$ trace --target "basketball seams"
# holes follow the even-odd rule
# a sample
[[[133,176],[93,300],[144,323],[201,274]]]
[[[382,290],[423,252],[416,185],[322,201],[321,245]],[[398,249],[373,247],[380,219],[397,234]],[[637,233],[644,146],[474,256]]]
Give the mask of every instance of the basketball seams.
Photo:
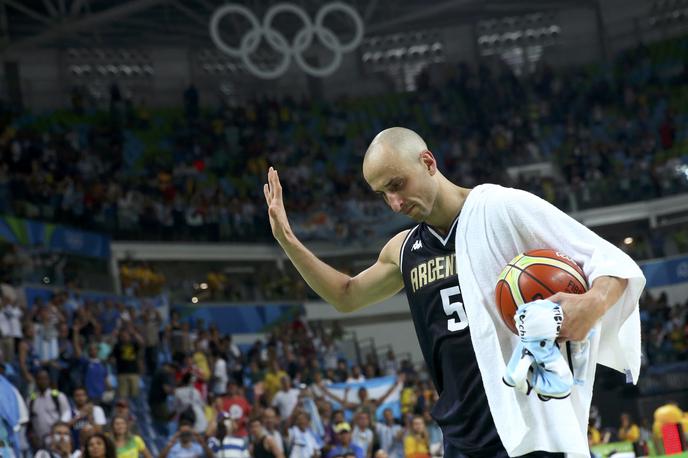
[[[504,323],[512,332],[516,333],[513,315],[520,305],[534,299],[547,297],[555,294],[560,291],[565,292],[580,293],[588,290],[588,281],[580,266],[565,255],[555,251],[542,249],[536,254],[531,254],[533,250],[518,255],[505,265],[498,278],[496,289],[497,308]],[[505,288],[509,289],[508,293],[501,290]]]
[[[512,301],[516,306],[516,301],[509,285],[504,279],[503,279],[498,282],[497,288],[499,292],[497,299],[497,303],[500,304],[502,303],[502,294],[504,294],[504,290],[506,290]],[[515,326],[512,322],[514,317],[506,317],[504,313],[504,309],[502,307],[498,307],[499,312],[503,322],[513,331],[511,332],[516,332]],[[512,323],[513,327],[508,324]]]
[[[541,265],[548,266],[560,269],[570,274],[580,283],[584,290],[588,291],[588,285],[586,277],[580,274],[580,268],[575,268],[569,263],[560,260],[542,256],[534,257],[530,257],[527,261],[528,255],[518,261],[525,261],[525,266],[509,264],[523,271],[529,267]]]
[[[562,260],[544,256],[525,256],[516,263],[517,267],[524,268],[530,267],[531,265],[542,264],[550,265],[556,267],[566,270],[577,276],[583,276],[585,273],[581,274],[581,270],[578,266],[574,266],[567,262]]]
[[[553,290],[536,277],[529,272],[525,270],[518,269],[521,270],[521,273],[527,275],[531,279],[537,283],[550,293],[552,295],[556,294]]]
[[[500,274],[497,285],[497,292],[498,294],[496,298],[498,304],[502,304],[502,294],[508,294],[514,306],[514,314],[517,307],[517,300],[510,284],[509,280],[512,276],[513,265],[507,264]],[[498,307],[500,316],[505,324],[512,332],[516,332],[515,324],[513,322],[513,317],[506,317],[502,307]],[[519,258],[524,255],[519,255],[516,259],[521,259]],[[515,290],[520,293],[520,289]],[[506,293],[502,292],[506,289]]]
[[[571,273],[569,271],[564,269],[560,269],[559,267],[548,264],[531,264],[525,269],[520,268],[520,267],[509,264],[510,266],[515,268],[521,272],[526,274],[553,295],[555,294],[555,292],[527,270],[528,269],[534,266],[539,266],[550,267],[561,270],[567,273]],[[587,291],[587,282],[584,284],[580,283],[581,282],[574,278],[578,282],[582,288]]]
[[[550,264],[539,263],[529,265],[527,269],[538,266],[546,267],[550,267],[552,268],[561,270],[566,273],[571,274],[570,270],[560,268],[559,266],[554,266]],[[581,287],[585,292],[589,289],[587,284],[587,280],[584,278],[582,278],[583,282],[577,277],[573,276],[573,280],[575,280]],[[516,267],[518,269],[525,273],[528,273],[531,277],[536,278],[526,270]]]
[[[531,254],[531,252],[528,252],[511,261],[512,262],[517,264],[521,262],[527,263],[522,267],[527,267],[532,260],[537,259],[544,259],[558,263],[563,263],[573,268],[581,274],[584,275],[584,273],[578,264],[567,259],[561,257],[553,256],[545,254]]]
[[[519,304],[525,302],[522,294],[520,288],[519,283],[520,273],[517,275],[512,274],[513,268],[516,268],[517,271],[522,272],[522,270],[515,266],[509,264],[511,267],[508,272],[504,279],[508,286],[515,304]]]

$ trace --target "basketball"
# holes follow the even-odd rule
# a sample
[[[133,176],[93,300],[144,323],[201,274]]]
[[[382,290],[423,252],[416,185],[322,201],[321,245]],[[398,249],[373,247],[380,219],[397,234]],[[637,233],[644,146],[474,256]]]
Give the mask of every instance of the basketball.
[[[517,334],[514,317],[516,310],[521,304],[549,297],[558,292],[581,294],[588,290],[588,284],[586,276],[581,268],[571,257],[552,249],[539,249],[525,252],[515,257],[505,266],[498,278],[495,293],[497,308],[504,323],[513,333]]]

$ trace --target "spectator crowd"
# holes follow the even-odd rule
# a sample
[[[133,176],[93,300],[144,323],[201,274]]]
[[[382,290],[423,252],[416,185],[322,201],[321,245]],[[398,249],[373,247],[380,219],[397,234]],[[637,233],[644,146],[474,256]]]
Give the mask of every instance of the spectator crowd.
[[[210,111],[200,109],[193,87],[187,90],[185,112],[142,113],[124,103],[113,85],[111,113],[58,112],[43,117],[3,110],[0,125],[0,213],[77,225],[110,233],[119,238],[167,240],[260,240],[270,237],[260,190],[268,164],[278,164],[297,232],[308,240],[332,236],[355,241],[397,230],[403,222],[388,218],[386,206],[369,192],[360,177],[361,156],[374,133],[390,125],[403,124],[423,132],[448,177],[467,187],[486,181],[516,185],[536,193],[568,210],[663,196],[688,191],[684,146],[688,109],[677,95],[688,80],[685,58],[675,72],[660,72],[678,56],[657,54],[657,47],[643,47],[620,55],[612,65],[558,72],[544,67],[529,79],[516,79],[512,74],[459,66],[441,83],[422,76],[417,93],[332,101],[262,100]],[[214,324],[188,320],[173,311],[167,320],[150,304],[138,308],[117,300],[85,300],[72,288],[25,304],[16,289],[3,283],[0,312],[0,443],[8,456],[127,458],[147,457],[290,458],[429,458],[443,454],[441,430],[429,415],[437,397],[426,373],[389,351],[383,358],[370,353],[361,361],[346,360],[341,349],[341,329],[297,318],[283,323],[249,347],[242,348]],[[641,305],[645,363],[660,364],[685,361],[688,351],[688,303],[670,304],[666,295],[647,295]],[[147,264],[125,262],[120,272],[128,295],[156,294],[167,278]],[[35,259],[13,246],[2,254],[2,274],[17,283],[17,268],[32,276]],[[221,271],[210,271],[203,283],[209,297],[244,294]],[[530,162],[551,162],[558,171],[550,176],[531,177],[509,169]],[[362,383],[384,375],[394,379],[386,392],[373,398]],[[622,439],[643,433],[626,415],[612,434]],[[44,261],[66,285],[72,276],[59,258]],[[269,286],[277,299],[284,296],[290,278],[284,275]],[[627,249],[655,253],[657,242],[649,238]],[[338,392],[333,383],[344,383],[351,389]]]
[[[15,449],[15,456],[108,456],[112,450],[117,457],[160,456],[178,457],[319,456],[407,456],[428,457],[441,451],[441,433],[428,414],[436,396],[423,372],[417,373],[408,361],[398,362],[392,350],[380,362],[372,353],[361,367],[342,358],[337,342],[342,332],[336,325],[330,329],[296,319],[279,326],[266,339],[241,350],[228,335],[221,335],[214,325],[182,320],[175,311],[165,323],[155,309],[147,306],[140,310],[113,301],[81,302],[68,292],[55,293],[49,300],[38,299],[29,307],[23,306],[14,288],[4,284],[0,317],[0,345],[2,374],[0,388],[3,396],[11,393],[17,398],[16,432],[1,440]],[[355,383],[390,374],[396,379],[385,394],[375,400],[368,395],[365,387],[356,388],[356,396],[339,395],[327,387],[333,382]],[[376,410],[396,390],[398,400],[381,413]]]
[[[421,132],[448,177],[467,188],[486,181],[526,188],[568,211],[668,195],[688,191],[686,141],[688,107],[681,92],[688,79],[683,50],[686,38],[620,53],[610,64],[556,71],[544,65],[535,74],[519,79],[509,72],[459,65],[438,81],[422,76],[418,92],[336,100],[260,100],[202,110],[196,88],[186,90],[186,110],[142,113],[129,105],[122,110],[122,96],[116,85],[112,86],[112,111],[83,113],[81,108],[41,116],[5,111],[0,124],[0,212],[76,225],[113,234],[117,239],[262,241],[270,237],[262,200],[262,185],[269,164],[280,170],[296,232],[306,239],[338,237],[346,241],[390,234],[405,222],[381,217],[389,212],[363,182],[360,171],[361,157],[373,135],[389,125],[405,125]],[[531,176],[513,167],[536,162],[553,164],[555,172]]]
[[[391,348],[385,356],[367,355],[364,361],[347,361],[340,350],[341,329],[297,318],[279,325],[262,341],[240,348],[229,335],[222,335],[214,324],[182,319],[174,310],[167,321],[149,304],[139,309],[114,301],[82,301],[72,291],[56,292],[49,300],[38,299],[28,307],[24,306],[15,289],[3,284],[0,312],[0,394],[5,400],[10,393],[17,401],[16,432],[0,440],[16,447],[15,456],[220,457],[345,457],[368,458],[384,456],[426,458],[442,454],[442,436],[429,414],[437,396],[424,370],[417,371],[407,360],[399,361]],[[645,295],[641,305],[646,365],[685,361],[688,338],[687,303],[670,306],[666,296]],[[394,376],[387,392],[372,399],[362,382],[381,376]],[[331,383],[353,384],[351,394],[331,389]],[[606,427],[599,441],[616,437],[616,429]]]

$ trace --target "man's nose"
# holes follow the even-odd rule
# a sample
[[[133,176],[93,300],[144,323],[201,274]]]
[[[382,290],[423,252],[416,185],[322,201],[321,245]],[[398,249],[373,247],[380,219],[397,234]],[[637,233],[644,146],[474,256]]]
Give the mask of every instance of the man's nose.
[[[388,195],[387,199],[389,204],[393,211],[397,213],[401,211],[403,204],[403,199],[400,198],[398,194],[394,193],[395,194],[388,194]]]

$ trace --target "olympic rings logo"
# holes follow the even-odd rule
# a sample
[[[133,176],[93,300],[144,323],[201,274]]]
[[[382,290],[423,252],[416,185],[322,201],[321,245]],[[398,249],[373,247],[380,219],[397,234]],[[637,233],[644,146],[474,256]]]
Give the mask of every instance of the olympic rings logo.
[[[363,20],[355,9],[347,4],[336,1],[320,7],[313,22],[305,10],[293,3],[280,3],[273,6],[267,11],[261,24],[254,14],[246,7],[236,4],[225,5],[214,11],[210,21],[209,29],[212,40],[219,49],[231,57],[240,58],[245,66],[253,75],[265,79],[273,79],[284,75],[293,59],[304,72],[315,77],[324,77],[333,74],[341,65],[343,54],[352,51],[361,43],[364,33]],[[249,20],[251,28],[241,39],[238,47],[228,46],[221,37],[219,31],[220,22],[226,15],[237,14]],[[324,27],[323,22],[327,15],[336,11],[346,14],[353,20],[355,28],[354,36],[349,43],[342,43],[331,29]],[[296,34],[290,44],[282,33],[271,27],[275,16],[282,13],[293,13],[303,22],[303,26]],[[275,68],[265,70],[259,67],[252,61],[251,56],[258,48],[262,37],[265,37],[267,44],[282,55]],[[329,63],[321,67],[311,65],[305,59],[303,53],[313,42],[314,36],[318,37],[323,46],[333,53],[333,58]]]

